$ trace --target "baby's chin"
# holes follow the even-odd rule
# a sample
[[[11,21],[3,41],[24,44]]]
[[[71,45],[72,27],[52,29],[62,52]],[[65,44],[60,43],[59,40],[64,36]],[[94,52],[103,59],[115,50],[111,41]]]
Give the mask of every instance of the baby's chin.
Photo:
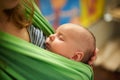
[[[46,47],[46,50],[53,52],[52,51],[51,49]]]
[[[46,48],[46,50],[50,51],[50,49]]]

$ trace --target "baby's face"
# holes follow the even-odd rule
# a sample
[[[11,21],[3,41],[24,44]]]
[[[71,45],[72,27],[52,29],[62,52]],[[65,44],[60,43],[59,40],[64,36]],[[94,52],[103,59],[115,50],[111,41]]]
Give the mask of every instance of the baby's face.
[[[46,40],[46,49],[53,52],[61,55],[65,57],[70,58],[72,57],[74,52],[75,52],[75,45],[74,47],[75,43],[74,45],[75,40],[74,42],[72,38],[74,37],[71,37],[75,35],[71,34],[71,29],[66,29],[69,27],[59,27],[56,31],[56,33],[49,36]]]
[[[84,56],[84,52],[89,51],[87,50],[92,50],[94,45],[92,40],[91,35],[87,30],[77,25],[71,24],[65,24],[59,27],[58,28],[56,31],[56,33],[49,36],[46,40],[46,49],[53,52],[61,55],[70,59],[72,59],[77,61],[81,61],[82,60]]]

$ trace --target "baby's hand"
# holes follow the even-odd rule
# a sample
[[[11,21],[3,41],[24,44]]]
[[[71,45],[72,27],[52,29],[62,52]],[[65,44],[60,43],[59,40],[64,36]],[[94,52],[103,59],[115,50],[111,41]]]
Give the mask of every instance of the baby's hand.
[[[94,50],[94,55],[93,55],[88,63],[88,64],[92,66],[94,63],[94,62],[97,58],[97,54],[99,50],[97,47],[95,51]]]

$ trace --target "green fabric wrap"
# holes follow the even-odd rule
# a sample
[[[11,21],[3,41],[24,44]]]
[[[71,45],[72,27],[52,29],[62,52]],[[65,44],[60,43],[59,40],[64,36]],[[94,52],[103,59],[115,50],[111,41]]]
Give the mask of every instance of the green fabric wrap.
[[[90,66],[82,63],[80,62],[76,62],[63,57],[54,53],[52,53],[48,51],[38,47],[25,41],[11,35],[1,32],[0,33],[0,80],[15,80],[13,79],[22,80],[93,80],[93,72]]]

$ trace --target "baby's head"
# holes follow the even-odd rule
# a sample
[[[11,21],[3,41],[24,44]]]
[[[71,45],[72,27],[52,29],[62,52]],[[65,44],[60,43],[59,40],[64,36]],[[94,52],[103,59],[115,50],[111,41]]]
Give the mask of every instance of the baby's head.
[[[79,25],[74,24],[70,23],[66,23],[68,24],[64,24],[59,27],[58,28],[56,31],[56,33],[49,36],[46,40],[46,49],[53,52],[61,55],[67,58],[77,61],[81,61],[85,63],[87,63],[91,57],[92,57],[94,52],[96,48],[96,43],[95,38],[91,32],[84,28]]]

